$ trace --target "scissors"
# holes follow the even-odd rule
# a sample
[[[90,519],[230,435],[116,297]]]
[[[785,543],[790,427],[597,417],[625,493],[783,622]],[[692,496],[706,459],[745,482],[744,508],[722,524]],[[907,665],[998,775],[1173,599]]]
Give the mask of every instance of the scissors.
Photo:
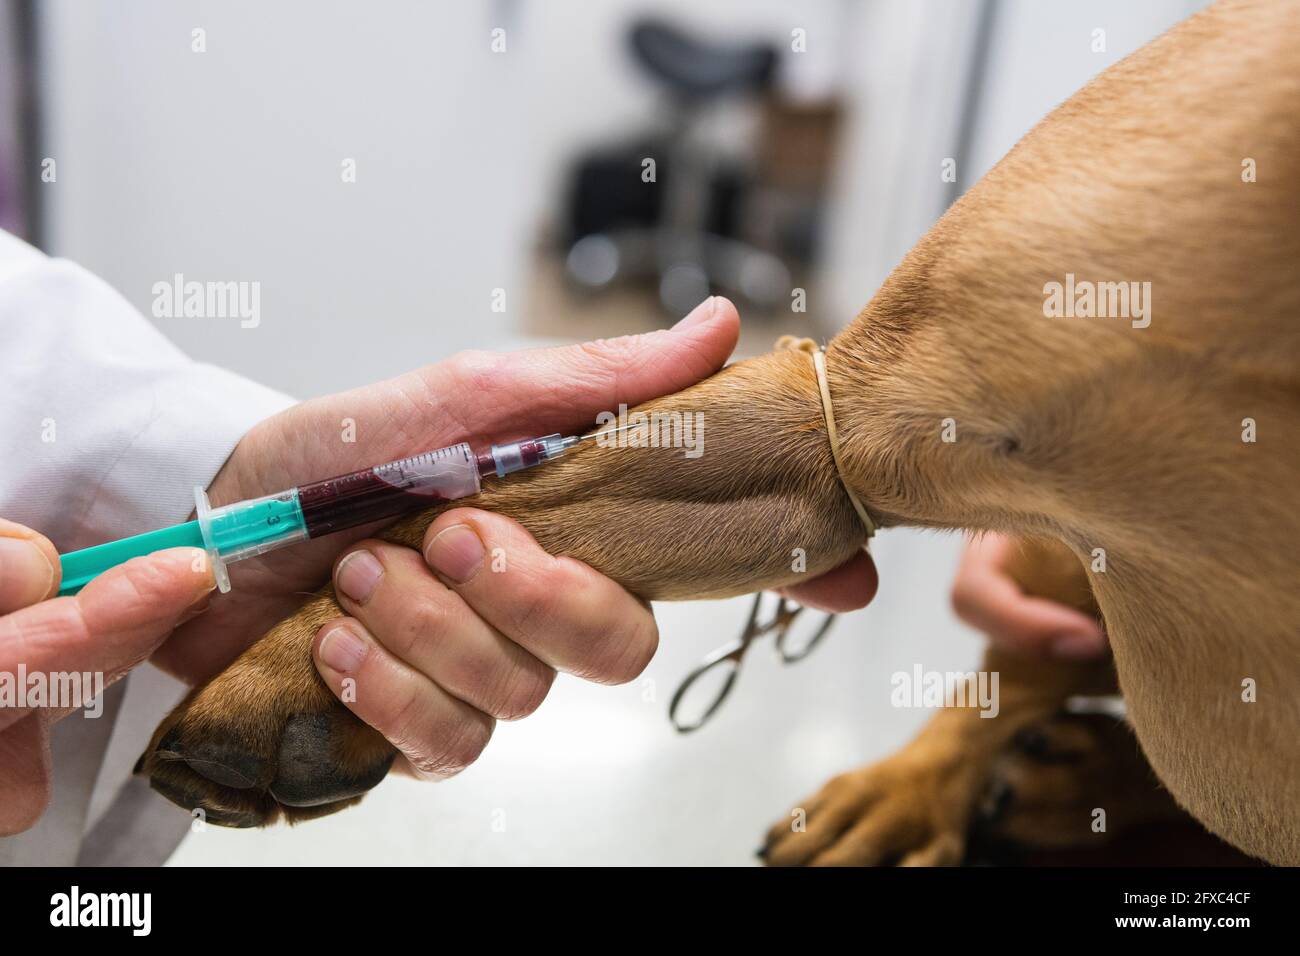
[[[708,655],[677,687],[669,705],[669,720],[679,733],[689,733],[702,727],[718,710],[733,688],[743,657],[755,639],[776,632],[776,648],[783,663],[790,664],[803,659],[819,644],[834,622],[836,614],[812,612],[780,596],[771,620],[759,623],[764,594],[760,591],[755,597],[747,622],[739,638]],[[699,713],[694,719],[684,715],[683,711]],[[684,706],[689,697],[690,707]]]

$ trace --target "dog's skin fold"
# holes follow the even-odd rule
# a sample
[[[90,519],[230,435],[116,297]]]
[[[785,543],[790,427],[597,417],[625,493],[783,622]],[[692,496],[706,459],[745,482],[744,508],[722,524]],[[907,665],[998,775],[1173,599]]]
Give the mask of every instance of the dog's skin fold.
[[[1104,551],[1105,571],[1087,575],[1108,631],[1130,719],[1151,766],[1176,800],[1211,830],[1253,855],[1278,863],[1300,864],[1300,508],[1300,2],[1218,3],[1106,72],[1045,119],[916,245],[860,316],[828,345],[827,364],[848,480],[881,525],[1000,531],[1057,542],[1028,549],[1046,565],[1066,547],[1077,559],[1038,591],[1054,594]],[[812,362],[802,353],[778,352],[735,365],[703,383],[645,407],[705,413],[706,455],[689,461],[679,449],[585,448],[549,466],[488,487],[475,506],[515,516],[550,550],[579,558],[651,600],[722,597],[793,582],[793,549],[806,551],[808,576],[830,569],[852,555],[864,536],[831,460]],[[317,626],[343,614],[328,588],[185,701],[161,726],[141,764],[157,788],[185,807],[203,806],[213,822],[246,825],[317,815],[344,806],[383,777],[394,751],[340,705],[316,675],[308,651]],[[977,764],[1026,722],[1054,710],[1065,696],[1106,683],[1094,667],[996,662],[1003,675],[1003,717],[973,723],[984,743],[965,745]],[[1068,274],[1097,282],[1150,282],[1150,326],[1137,329],[1125,318],[1046,318],[1044,286]],[[434,511],[392,526],[382,537],[417,547]],[[946,798],[969,810],[980,774],[952,772]],[[912,862],[945,862],[953,856],[947,832]],[[1246,418],[1256,422],[1258,441],[1242,441]],[[1254,160],[1258,182],[1242,181],[1246,159]],[[917,745],[939,753],[933,727]]]

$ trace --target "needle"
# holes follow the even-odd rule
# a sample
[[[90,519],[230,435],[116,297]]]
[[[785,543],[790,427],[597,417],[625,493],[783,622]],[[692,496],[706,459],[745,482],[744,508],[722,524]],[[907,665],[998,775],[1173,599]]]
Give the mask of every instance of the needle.
[[[638,422],[634,423],[628,423],[614,428],[592,433],[579,437],[577,441],[585,441],[594,439],[598,439],[624,431],[631,428],[640,427],[645,427],[646,423]]]

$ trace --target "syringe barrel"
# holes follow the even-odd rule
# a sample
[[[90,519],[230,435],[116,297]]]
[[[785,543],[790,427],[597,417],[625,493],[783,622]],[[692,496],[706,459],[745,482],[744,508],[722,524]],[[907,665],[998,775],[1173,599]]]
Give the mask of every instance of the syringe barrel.
[[[243,560],[309,538],[296,489],[212,509],[206,516],[205,534],[210,534],[212,543],[225,562]]]
[[[496,467],[490,455],[476,456],[467,442],[271,495],[212,509],[204,487],[195,487],[195,521],[60,555],[62,570],[60,595],[74,594],[101,573],[128,560],[170,547],[202,547],[207,553],[217,586],[223,593],[231,589],[226,564],[252,557],[310,538],[398,516],[477,494],[480,490],[480,470]],[[539,449],[536,462],[563,452],[565,441],[554,435],[530,441]]]
[[[297,490],[308,536],[313,538],[477,494],[481,489],[478,460],[467,442],[345,475],[301,486]]]
[[[262,554],[308,538],[318,537],[477,494],[481,490],[478,459],[466,442],[402,460],[305,485],[280,493],[211,509],[201,489],[196,489],[197,519],[221,591],[230,589],[225,564]]]
[[[231,587],[226,565],[292,544],[308,537],[296,490],[238,502],[215,509],[211,507],[204,489],[200,486],[195,488],[196,519],[218,589],[225,594]]]

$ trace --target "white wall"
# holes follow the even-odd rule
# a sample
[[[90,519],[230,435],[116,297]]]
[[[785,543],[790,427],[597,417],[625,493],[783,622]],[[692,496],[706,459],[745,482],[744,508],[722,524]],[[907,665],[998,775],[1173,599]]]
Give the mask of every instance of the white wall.
[[[523,152],[522,94],[529,82],[517,59],[488,52],[493,4],[387,3],[381,16],[375,4],[152,1],[123,4],[86,4],[65,0],[45,6],[50,153],[59,163],[58,183],[49,187],[50,247],[100,273],[147,313],[153,284],[178,272],[195,279],[260,281],[263,324],[247,331],[231,320],[163,319],[163,330],[187,351],[301,395],[323,393],[381,378],[470,345],[490,345],[510,334],[509,318],[489,311],[492,288],[519,289],[527,193],[536,188],[519,158]],[[207,53],[190,52],[193,27],[207,29]],[[344,157],[357,159],[358,182],[340,181]]]
[[[1207,5],[1210,0],[1091,0],[1085,3],[1045,3],[1034,0],[1000,0],[979,127],[969,160],[973,182],[1001,158],[1035,123],[1105,68],[1129,55],[1179,21]],[[1105,30],[1105,51],[1092,51],[1094,29]],[[1092,146],[1104,150],[1104,142]]]
[[[263,321],[254,331],[227,320],[163,319],[158,324],[186,351],[305,397],[371,381],[468,347],[491,347],[515,340],[526,291],[528,252],[539,218],[552,208],[563,163],[576,148],[642,127],[652,116],[656,96],[627,61],[623,36],[626,18],[646,5],[632,0],[596,4],[426,3],[392,0],[381,3],[148,0],[119,5],[53,0],[43,7],[50,154],[58,163],[58,182],[48,186],[49,248],[100,273],[147,313],[153,284],[179,272],[192,279],[260,281]],[[655,8],[680,13],[719,36],[788,39],[791,23],[811,31],[814,64],[793,74],[803,87],[820,84],[838,55],[836,25],[843,3],[821,0],[790,14],[786,3],[730,0],[707,7],[675,0]],[[490,53],[489,30],[506,26],[508,54]],[[358,183],[342,184],[339,165],[346,156],[358,162]],[[492,289],[507,289],[507,314],[490,311]],[[206,29],[207,53],[191,52],[191,29]]]
[[[824,288],[840,321],[847,321],[862,307],[901,258],[941,214],[951,194],[939,176],[943,159],[956,156],[961,111],[965,106],[973,39],[982,6],[977,0],[879,0],[868,5],[861,28],[853,31],[855,52],[849,67],[848,105],[851,124],[847,150],[841,157]],[[983,86],[968,156],[962,157],[961,182],[972,185],[1044,116],[1100,72],[1209,2],[1205,0],[992,0],[995,10]],[[1092,52],[1093,29],[1106,30],[1106,52]]]

